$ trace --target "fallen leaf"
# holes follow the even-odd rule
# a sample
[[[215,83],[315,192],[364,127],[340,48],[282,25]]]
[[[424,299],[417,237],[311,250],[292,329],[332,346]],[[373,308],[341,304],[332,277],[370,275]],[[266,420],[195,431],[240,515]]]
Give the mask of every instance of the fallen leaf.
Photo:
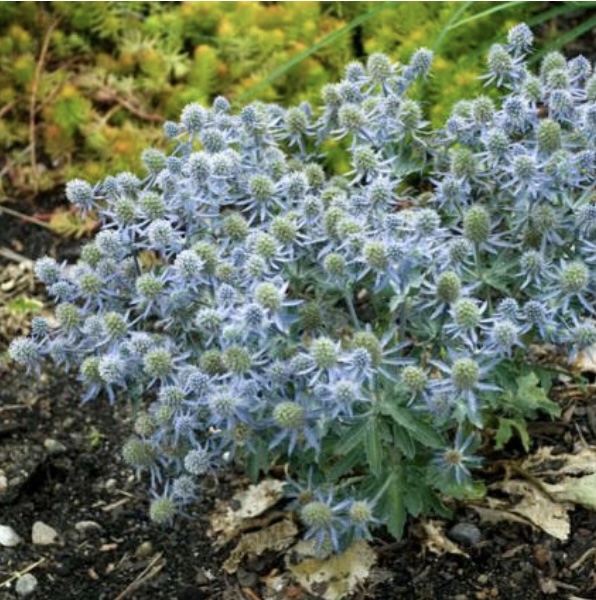
[[[286,556],[286,563],[289,570],[299,583],[310,593],[323,600],[339,600],[351,594],[359,584],[367,578],[376,559],[374,552],[365,541],[360,540],[355,542],[343,553],[339,555],[333,555],[326,559],[313,558],[314,550],[314,545],[312,541],[301,541],[294,547],[290,558]],[[307,557],[294,564],[296,556]]]
[[[276,504],[283,496],[284,481],[272,479],[266,479],[256,485],[252,485],[247,489],[237,493],[229,502],[219,502],[214,512],[211,516],[209,535],[216,538],[216,545],[224,545],[240,534],[246,527],[244,523],[263,513]]]
[[[550,485],[545,483],[543,484],[550,494],[562,502],[570,502],[581,505],[588,509],[596,510],[596,473],[579,478],[567,477],[557,484]]]
[[[442,555],[446,553],[453,554],[457,554],[469,557],[467,553],[462,550],[444,534],[443,527],[438,523],[434,521],[426,521],[419,524],[423,534],[423,543],[424,547],[434,554],[438,555]]]
[[[269,550],[279,552],[287,548],[294,543],[298,530],[293,520],[285,519],[261,530],[242,535],[237,545],[232,551],[223,565],[223,569],[230,574],[235,573],[243,559],[247,556],[259,556]]]
[[[562,541],[567,541],[570,531],[570,522],[568,512],[573,507],[567,503],[560,503],[552,500],[529,481],[513,479],[495,484],[494,488],[520,499],[508,508],[509,512],[519,515],[526,519],[550,535]]]
[[[596,448],[592,446],[584,446],[572,454],[553,454],[553,447],[541,447],[532,455],[523,460],[516,470],[527,475],[525,479],[509,479],[489,486],[489,493],[482,504],[471,505],[483,521],[498,522],[504,520],[530,524],[563,541],[568,539],[570,531],[569,512],[576,503],[592,510],[596,510]],[[496,498],[490,495],[491,490],[507,494],[509,499]]]

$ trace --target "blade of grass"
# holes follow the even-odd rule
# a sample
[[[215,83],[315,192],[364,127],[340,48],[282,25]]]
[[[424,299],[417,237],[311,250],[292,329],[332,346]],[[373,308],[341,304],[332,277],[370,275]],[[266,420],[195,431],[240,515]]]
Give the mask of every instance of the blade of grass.
[[[517,5],[525,4],[526,2],[523,0],[517,0],[515,1],[509,1],[500,3],[486,10],[461,20],[454,24],[449,26],[449,30],[453,30],[462,26],[466,24],[503,10],[511,8]]]
[[[283,75],[295,66],[322,48],[332,43],[355,28],[369,20],[384,9],[387,2],[379,2],[374,8],[363,14],[356,17],[349,23],[340,29],[325,36],[306,50],[302,51],[274,70],[271,74],[241,95],[237,100],[240,102],[244,102],[252,97],[261,89],[269,85],[275,80]]]
[[[532,56],[530,63],[535,62],[548,52],[562,47],[578,38],[582,35],[596,28],[596,15],[585,21],[576,27],[560,35],[546,46],[539,52]]]
[[[538,25],[554,17],[562,15],[571,15],[596,6],[596,2],[590,1],[592,2],[573,2],[563,3],[563,5],[555,7],[545,12],[543,12],[527,20],[528,26]]]
[[[439,51],[443,43],[445,37],[451,28],[452,23],[458,19],[473,3],[472,1],[463,3],[458,6],[449,19],[439,34],[435,43],[432,49],[436,55]]]

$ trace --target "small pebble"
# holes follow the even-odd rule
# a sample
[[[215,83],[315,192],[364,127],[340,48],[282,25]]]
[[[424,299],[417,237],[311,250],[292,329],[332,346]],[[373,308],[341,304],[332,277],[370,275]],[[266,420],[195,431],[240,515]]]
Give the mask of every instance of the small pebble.
[[[475,525],[463,522],[455,525],[449,530],[447,534],[450,539],[465,546],[474,546],[481,540],[481,532]]]
[[[17,580],[15,588],[16,592],[19,596],[27,596],[33,593],[37,587],[38,582],[35,576],[29,573],[26,573]]]
[[[13,528],[5,525],[0,525],[0,546],[7,547],[12,547],[17,546],[22,541],[21,537],[17,534]]]
[[[237,572],[237,578],[238,582],[241,587],[251,588],[255,586],[258,581],[258,575],[252,571],[248,571],[240,567]]]
[[[146,558],[150,557],[153,553],[153,544],[149,541],[145,541],[140,544],[137,548],[135,552],[135,556],[139,558]]]
[[[55,455],[63,453],[67,450],[66,446],[57,440],[50,438],[45,439],[43,444],[46,451],[51,455]]]
[[[59,536],[58,532],[50,526],[40,521],[38,521],[33,524],[32,533],[32,541],[34,545],[50,545],[58,542]]]
[[[94,521],[88,520],[83,520],[85,521],[80,521],[75,524],[75,529],[80,533],[85,533],[91,530],[101,530],[102,528],[100,524]]]

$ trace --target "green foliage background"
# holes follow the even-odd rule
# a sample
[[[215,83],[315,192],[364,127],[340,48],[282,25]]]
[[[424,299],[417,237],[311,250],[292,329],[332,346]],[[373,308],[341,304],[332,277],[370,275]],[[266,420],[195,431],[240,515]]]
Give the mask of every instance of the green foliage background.
[[[594,27],[594,2],[185,2],[1,2],[0,7],[0,152],[5,156],[0,166],[0,198],[33,195],[63,184],[68,178],[79,177],[94,181],[111,172],[139,169],[139,155],[145,147],[158,144],[164,119],[177,119],[182,107],[192,100],[208,104],[220,93],[236,104],[256,99],[289,105],[306,99],[317,106],[322,85],[338,79],[345,63],[382,50],[394,60],[404,61],[421,45],[433,49],[437,55],[429,83],[420,91],[430,120],[439,125],[455,101],[476,94],[482,87],[477,80],[488,45],[503,38],[508,28],[517,22],[540,23],[551,43],[568,41]],[[570,15],[581,23],[566,39],[558,37],[558,19],[562,15]]]

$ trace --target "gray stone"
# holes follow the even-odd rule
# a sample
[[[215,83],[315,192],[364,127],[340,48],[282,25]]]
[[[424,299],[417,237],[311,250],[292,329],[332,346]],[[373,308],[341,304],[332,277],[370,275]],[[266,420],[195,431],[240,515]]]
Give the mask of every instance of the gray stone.
[[[51,455],[55,455],[60,454],[66,452],[67,447],[63,444],[57,440],[50,438],[45,439],[43,444],[46,451]]]
[[[245,587],[250,588],[254,586],[258,581],[258,575],[252,571],[248,571],[240,567],[236,573],[238,582],[241,587]]]
[[[59,540],[59,534],[54,528],[40,521],[36,521],[33,525],[32,532],[32,542],[36,545],[48,545],[57,543]]]
[[[26,573],[19,578],[16,583],[15,590],[19,596],[27,596],[33,593],[37,587],[38,582],[35,576],[29,573]]]
[[[101,530],[102,528],[100,524],[94,521],[88,520],[84,520],[76,523],[74,527],[80,533],[85,533],[91,530]]]
[[[47,455],[41,446],[28,441],[23,443],[7,444],[0,448],[0,465],[2,465],[2,470],[0,484],[0,505],[10,503],[15,501],[33,473],[35,473],[46,459]]]
[[[450,539],[465,546],[473,546],[479,543],[481,536],[481,531],[473,524],[462,522],[455,525],[449,530],[447,534]]]
[[[9,547],[13,547],[17,545],[22,542],[21,537],[17,534],[13,528],[5,525],[0,525],[0,546]]]

